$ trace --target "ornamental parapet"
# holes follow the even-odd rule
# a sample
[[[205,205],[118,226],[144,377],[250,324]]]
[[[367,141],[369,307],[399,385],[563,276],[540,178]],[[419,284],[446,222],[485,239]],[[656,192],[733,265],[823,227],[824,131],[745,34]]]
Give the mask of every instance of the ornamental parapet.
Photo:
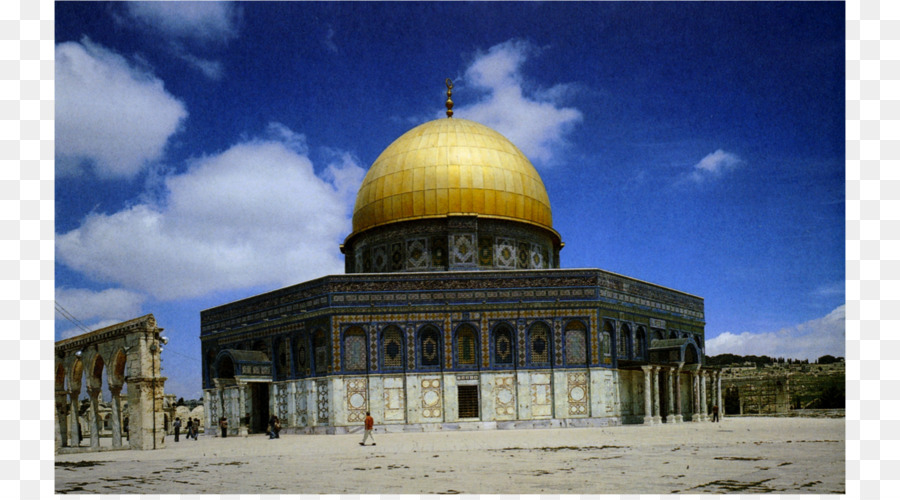
[[[201,311],[201,336],[238,329],[259,323],[286,320],[332,308],[401,307],[438,305],[453,306],[502,304],[514,302],[552,303],[577,301],[592,302],[611,307],[626,307],[644,311],[648,314],[679,317],[696,322],[704,322],[704,300],[699,297],[598,269],[550,269],[550,270],[364,274],[329,276]]]

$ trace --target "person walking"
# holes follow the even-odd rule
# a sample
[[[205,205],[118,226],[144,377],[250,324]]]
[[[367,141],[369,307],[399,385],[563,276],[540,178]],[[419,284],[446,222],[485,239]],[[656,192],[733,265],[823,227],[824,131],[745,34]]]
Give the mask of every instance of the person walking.
[[[269,439],[280,439],[280,421],[276,415],[272,415],[269,420]]]
[[[200,422],[198,418],[194,418],[192,427],[193,433],[193,440],[197,440],[200,428]]]
[[[227,432],[228,424],[226,416],[222,416],[219,420],[219,424],[221,431],[221,437],[223,438],[227,437]]]
[[[176,417],[176,418],[173,424],[174,432],[174,440],[175,442],[179,442],[180,431],[182,423],[180,419],[180,417]]]
[[[372,445],[375,447],[376,443],[372,434],[374,426],[374,419],[371,417],[370,412],[367,411],[364,423],[365,428],[363,441],[358,444],[365,446],[366,441],[370,438],[372,438]]]
[[[714,422],[718,422],[719,420],[719,408],[717,405],[713,405],[712,409],[713,417],[712,421]]]

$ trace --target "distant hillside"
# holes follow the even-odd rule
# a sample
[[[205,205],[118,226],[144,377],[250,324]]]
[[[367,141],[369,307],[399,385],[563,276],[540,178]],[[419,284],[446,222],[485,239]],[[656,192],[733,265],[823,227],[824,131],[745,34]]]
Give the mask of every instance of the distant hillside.
[[[714,356],[706,356],[706,364],[712,366],[720,366],[739,365],[751,363],[758,367],[776,364],[809,364],[809,360],[797,360],[789,358],[773,358],[768,356],[744,355],[738,355],[726,353]],[[837,357],[830,355],[824,355],[816,360],[814,364],[830,364],[844,361],[844,357]]]

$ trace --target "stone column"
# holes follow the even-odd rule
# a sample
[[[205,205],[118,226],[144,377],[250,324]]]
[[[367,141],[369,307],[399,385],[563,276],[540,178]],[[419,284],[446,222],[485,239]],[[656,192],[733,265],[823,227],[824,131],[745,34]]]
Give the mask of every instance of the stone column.
[[[643,423],[646,425],[653,425],[652,413],[651,390],[652,390],[651,379],[652,366],[641,366],[644,373],[644,406],[645,414]]]
[[[88,393],[90,405],[89,410],[90,442],[90,446],[93,448],[99,448],[100,445],[99,440],[100,426],[99,411],[99,401],[101,393],[101,388],[89,388]]]
[[[667,385],[667,410],[666,423],[675,423],[674,401],[673,380],[676,368],[670,368],[665,369]]]
[[[706,371],[701,371],[700,374],[701,378],[700,395],[700,399],[701,421],[709,421],[709,416],[707,406],[707,387],[708,375]]]
[[[80,389],[69,393],[70,409],[69,415],[72,417],[69,422],[69,433],[71,446],[80,446],[79,431],[79,422],[78,418],[79,414],[79,402],[78,398],[80,393]]]
[[[692,413],[691,422],[700,422],[700,393],[699,370],[695,370],[692,375]]]
[[[721,383],[722,374],[721,370],[716,372],[716,392],[717,402],[719,409],[719,418],[721,419],[724,415],[724,400],[723,402]]]
[[[683,423],[682,395],[681,384],[681,368],[679,364],[679,367],[673,369],[675,380],[674,379],[675,391],[675,410],[674,423]]]
[[[660,414],[660,404],[659,381],[660,367],[653,367],[652,383],[653,389],[653,409],[654,417],[653,415],[654,424],[661,424],[662,420]]]
[[[68,435],[69,427],[67,421],[67,416],[69,412],[69,407],[67,399],[67,393],[64,391],[57,391],[55,398],[56,419],[55,428],[55,442],[56,450],[67,446],[68,442]]]
[[[239,402],[238,407],[239,431],[239,435],[243,437],[248,437],[249,433],[249,419],[247,418],[249,414],[246,407],[247,403],[249,400],[249,386],[244,382],[238,382],[238,394]]]
[[[221,430],[219,427],[219,419],[224,416],[228,419],[229,428],[236,423],[232,420],[228,418],[227,403],[225,396],[225,390],[219,378],[213,378],[214,389],[207,391],[209,395],[211,408],[218,411],[207,412],[207,418],[210,423],[211,428],[213,428],[215,436],[221,436]]]
[[[122,445],[121,410],[120,405],[120,393],[123,386],[109,386],[111,394],[111,412],[112,434],[112,447],[121,447]]]

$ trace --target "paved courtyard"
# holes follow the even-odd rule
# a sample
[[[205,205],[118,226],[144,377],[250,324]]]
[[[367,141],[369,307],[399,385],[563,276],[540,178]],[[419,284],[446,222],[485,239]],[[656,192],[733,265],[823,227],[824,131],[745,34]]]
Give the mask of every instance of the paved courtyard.
[[[258,434],[247,438],[202,436],[196,441],[174,443],[168,436],[165,450],[96,452],[56,456],[56,489],[57,493],[144,494],[279,494],[379,493],[394,494],[497,494],[576,493],[581,494],[760,493],[845,493],[845,419],[743,417],[712,423],[597,428],[420,433],[380,433],[376,427],[377,446],[359,447],[360,434],[328,436],[284,435],[277,441]]]

